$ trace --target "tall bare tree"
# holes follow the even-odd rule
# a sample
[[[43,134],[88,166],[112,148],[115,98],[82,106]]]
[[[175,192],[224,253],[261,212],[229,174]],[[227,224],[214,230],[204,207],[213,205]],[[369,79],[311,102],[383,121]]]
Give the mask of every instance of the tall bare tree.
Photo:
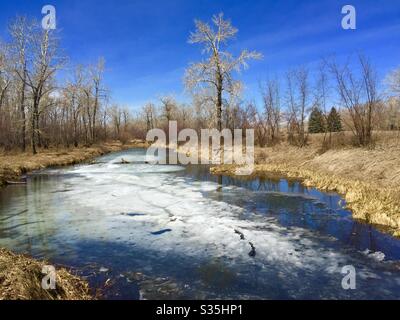
[[[44,29],[39,26],[37,22],[31,21],[29,29],[30,32],[28,38],[31,46],[30,55],[27,61],[30,62],[23,70],[15,69],[21,81],[26,85],[30,92],[32,102],[31,109],[31,142],[33,155],[37,153],[37,145],[41,143],[41,134],[39,126],[40,109],[41,103],[43,98],[53,92],[55,88],[52,81],[56,73],[60,68],[63,62],[58,53],[58,42],[52,29]]]
[[[105,61],[104,58],[100,58],[96,66],[92,67],[90,71],[91,76],[93,85],[93,104],[92,113],[91,120],[92,118],[91,129],[92,129],[91,136],[93,143],[96,139],[96,124],[98,112],[99,111],[100,99],[105,98],[105,90],[103,87],[103,77],[105,65]]]
[[[225,20],[221,12],[219,15],[214,15],[212,19],[212,26],[208,23],[198,20],[195,21],[196,31],[190,34],[189,43],[194,44],[200,44],[204,47],[202,52],[208,57],[201,62],[191,64],[186,72],[185,79],[186,85],[191,91],[201,90],[205,88],[209,89],[212,95],[212,99],[216,108],[216,122],[218,130],[222,130],[222,112],[224,93],[225,92],[231,95],[236,95],[240,92],[241,86],[240,81],[235,80],[233,76],[234,71],[240,72],[242,68],[247,69],[247,61],[251,59],[260,59],[262,55],[254,51],[251,52],[246,50],[242,51],[238,57],[234,57],[226,48],[228,41],[233,39],[238,31],[229,20]]]
[[[18,85],[19,95],[19,108],[21,127],[21,145],[22,151],[26,151],[26,89],[27,79],[28,57],[29,44],[30,44],[32,28],[32,22],[29,22],[26,17],[20,16],[15,19],[15,21],[8,28],[12,38],[11,49],[14,56],[14,71],[19,77]]]

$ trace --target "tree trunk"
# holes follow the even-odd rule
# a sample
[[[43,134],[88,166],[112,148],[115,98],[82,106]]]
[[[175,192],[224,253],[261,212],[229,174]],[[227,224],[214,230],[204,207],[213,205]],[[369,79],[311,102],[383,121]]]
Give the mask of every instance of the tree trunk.
[[[96,85],[95,94],[95,100],[93,113],[92,126],[92,138],[94,143],[96,139],[96,119],[98,106],[98,102],[99,98],[98,99],[99,93],[99,89]]]
[[[22,80],[21,93],[20,108],[21,122],[22,120],[21,131],[21,147],[23,152],[27,151],[26,150],[26,124],[25,105],[25,97],[26,77],[26,67],[24,67],[24,76]]]
[[[222,129],[222,92],[223,90],[222,77],[218,72],[217,75],[217,106],[216,104],[217,110],[217,128],[221,133]]]
[[[78,147],[78,143],[77,126],[77,116],[75,115],[73,116],[74,120],[73,118],[73,124],[74,134],[73,132],[74,138],[74,146],[77,147]]]
[[[35,122],[36,124],[36,128],[37,132],[36,133],[37,141],[37,145],[40,149],[42,146],[42,139],[39,128],[40,117],[38,107],[38,105],[36,105],[35,114],[35,118],[36,118]]]
[[[31,140],[32,152],[34,155],[37,154],[36,145],[36,128],[35,121],[36,117],[35,117],[34,110],[31,118]],[[33,111],[34,109],[35,111],[35,106],[34,106],[33,107]],[[34,102],[34,105],[36,104],[36,102]]]

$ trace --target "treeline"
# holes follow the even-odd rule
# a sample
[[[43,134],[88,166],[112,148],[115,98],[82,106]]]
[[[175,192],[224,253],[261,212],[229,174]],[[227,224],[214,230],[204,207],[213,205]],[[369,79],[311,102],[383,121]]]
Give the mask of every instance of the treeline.
[[[77,146],[81,144],[88,145],[111,138],[118,138],[121,133],[121,127],[126,125],[128,120],[127,111],[116,106],[108,107],[109,94],[104,85],[105,60],[100,57],[96,63],[86,66],[81,65],[73,66],[60,48],[58,36],[56,30],[46,30],[36,21],[23,17],[18,17],[8,26],[9,36],[8,41],[0,42],[0,148],[7,150],[18,148],[24,151],[29,147],[35,155],[40,148],[47,148],[51,146]],[[57,75],[61,69],[67,72],[65,83],[57,83]],[[114,126],[110,130],[112,122]]]
[[[349,59],[344,63],[339,63],[333,58],[324,60],[313,70],[306,66],[290,70],[282,75],[273,77],[259,86],[263,105],[257,105],[253,102],[245,102],[240,99],[243,84],[235,79],[235,73],[248,67],[248,61],[263,58],[258,52],[243,50],[236,58],[227,48],[229,41],[234,39],[238,31],[222,14],[213,16],[211,23],[195,20],[196,30],[190,34],[189,43],[199,45],[204,56],[202,61],[190,64],[185,75],[186,88],[193,94],[192,106],[188,108],[178,103],[171,98],[161,100],[158,108],[152,104],[148,104],[143,108],[142,119],[143,137],[145,131],[154,127],[166,126],[169,119],[177,120],[180,127],[190,127],[199,130],[203,128],[240,128],[245,129],[254,128],[256,143],[261,146],[276,144],[285,139],[292,144],[303,148],[307,143],[310,133],[324,133],[324,147],[330,147],[332,133],[344,130],[353,132],[353,144],[359,146],[367,146],[373,143],[373,130],[398,130],[400,126],[400,69],[394,71],[386,77],[385,86],[381,86],[375,68],[365,56],[360,55],[355,59]]]
[[[332,61],[322,61],[316,70],[304,67],[286,72],[281,77],[277,77],[260,84],[261,104],[240,100],[228,95],[222,102],[221,124],[223,128],[233,129],[238,128],[246,129],[253,128],[255,132],[256,144],[260,146],[274,145],[286,139],[292,145],[301,147],[306,145],[310,134],[320,133],[324,135],[323,146],[328,148],[333,134],[348,130],[354,135],[351,143],[356,146],[367,146],[373,142],[373,131],[400,130],[400,99],[394,93],[396,81],[400,85],[400,79],[394,79],[392,74],[385,79],[384,86],[380,84],[375,71],[369,61],[364,56],[359,56],[355,63],[340,65]],[[177,120],[179,128],[193,128],[199,132],[204,128],[216,128],[218,123],[216,106],[213,99],[208,99],[203,93],[194,95],[192,105],[178,103],[173,97],[163,97],[156,104],[147,103],[135,117],[135,128],[140,137],[144,138],[147,131],[153,128],[167,128],[168,120]]]

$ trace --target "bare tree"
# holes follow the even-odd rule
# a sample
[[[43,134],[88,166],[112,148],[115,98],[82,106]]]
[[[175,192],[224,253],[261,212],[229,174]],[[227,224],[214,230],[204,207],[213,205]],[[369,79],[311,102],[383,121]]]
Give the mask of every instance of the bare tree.
[[[174,120],[177,108],[177,104],[174,98],[173,98],[169,96],[166,96],[161,98],[160,97],[162,117],[166,120],[168,126],[168,122]]]
[[[12,73],[11,68],[8,62],[8,49],[6,45],[4,44],[0,44],[0,112],[1,112],[6,96],[6,94],[10,87],[12,83]]]
[[[389,130],[400,129],[400,68],[397,68],[389,73],[385,79],[385,83],[387,87],[389,97],[386,102],[385,107],[388,119],[387,118]]]
[[[143,107],[143,111],[145,118],[146,123],[146,127],[147,131],[149,131],[155,128],[155,116],[156,118],[155,112],[155,108],[154,104],[150,103],[148,103]]]
[[[328,122],[328,118],[330,111],[328,108],[328,101],[330,94],[330,86],[326,63],[323,60],[318,67],[317,74],[317,78],[314,90],[314,99],[313,108],[315,108],[321,112],[323,117],[324,123],[325,123],[324,130],[323,147],[326,148],[331,146],[332,140],[332,130],[329,130]],[[328,133],[329,134],[329,138],[327,142]]]
[[[121,126],[123,113],[120,107],[116,105],[114,105],[111,109],[112,122],[114,127],[114,130],[115,138],[118,138],[121,134]]]
[[[268,140],[268,134],[267,121],[265,116],[265,112],[260,112],[257,108],[256,103],[252,102],[247,104],[246,108],[242,111],[243,117],[242,122],[243,120],[242,127],[243,129],[254,128],[256,142],[259,146],[263,147],[267,144]]]
[[[309,73],[308,69],[304,68],[300,68],[297,73],[297,79],[299,91],[300,118],[300,122],[299,143],[302,148],[306,143],[307,138],[305,135],[305,123],[308,110],[309,96],[310,93],[309,88]]]
[[[388,74],[385,80],[386,83],[388,87],[390,93],[394,95],[398,98],[400,98],[400,67],[399,67]]]
[[[269,80],[266,84],[265,88],[262,93],[263,97],[266,126],[266,133],[270,142],[273,143],[279,138],[279,129],[281,117],[280,95],[280,91],[279,84],[277,80]]]
[[[23,69],[25,70],[15,69],[20,79],[28,88],[30,92],[32,102],[31,119],[31,141],[33,154],[37,154],[37,145],[41,143],[41,135],[39,126],[40,106],[43,98],[51,93],[55,88],[51,81],[54,77],[57,70],[61,67],[62,61],[58,55],[58,42],[53,33],[53,30],[41,28],[37,23],[33,21],[30,26],[30,33],[28,38],[30,42],[31,49],[30,51],[31,55],[28,59],[32,62]]]
[[[92,129],[91,136],[93,143],[96,139],[96,123],[97,115],[99,110],[100,100],[105,97],[105,91],[103,87],[103,76],[104,72],[105,62],[104,58],[99,58],[97,65],[91,68],[90,71],[91,76],[93,85],[93,105],[91,119],[92,119],[91,128]]]
[[[67,83],[64,89],[64,95],[65,101],[68,106],[69,107],[72,119],[73,141],[75,147],[77,147],[79,142],[79,133],[78,131],[79,127],[79,123],[82,113],[84,104],[83,97],[83,88],[84,82],[83,67],[79,65],[74,68],[72,80]]]
[[[164,130],[167,134],[167,145],[169,145],[169,138],[170,134],[169,127],[169,122],[176,119],[177,104],[174,98],[170,96],[167,96],[160,98],[161,104],[161,117],[163,118],[164,122]]]
[[[19,109],[21,121],[21,145],[22,151],[26,151],[26,92],[28,59],[27,52],[29,48],[30,38],[32,30],[32,23],[27,21],[27,17],[17,17],[15,21],[10,25],[9,29],[12,39],[11,48],[15,57],[14,72],[20,77],[17,85],[19,88]]]
[[[9,25],[10,41],[0,44],[0,133],[0,148],[10,149],[18,145],[25,151],[28,134],[30,135],[33,154],[37,152],[39,147],[48,147],[52,144],[56,146],[63,145],[68,148],[72,143],[75,147],[83,141],[87,144],[98,140],[107,138],[107,126],[113,125],[105,107],[107,97],[103,86],[104,68],[104,60],[100,58],[96,66],[86,67],[79,66],[72,69],[71,77],[64,83],[57,84],[56,77],[57,71],[63,66],[66,59],[61,55],[55,30],[45,30],[36,22],[25,17],[18,17]],[[126,111],[124,125],[126,129],[131,119]],[[104,129],[104,134],[100,135],[100,128]]]
[[[297,145],[301,147],[305,146],[307,139],[307,135],[305,131],[305,125],[309,108],[310,91],[309,82],[309,71],[306,67],[302,67],[295,70],[290,71],[286,74],[287,86],[286,98],[287,108],[287,126],[289,142]]]
[[[376,74],[369,61],[361,54],[358,58],[360,69],[360,75],[357,77],[351,69],[348,63],[341,67],[334,61],[329,63],[331,71],[335,78],[340,99],[347,110],[352,122],[348,124],[357,139],[357,144],[361,146],[366,146],[370,144],[372,140],[373,118],[375,111],[379,104],[379,100],[377,92],[377,81]]]
[[[207,55],[206,60],[198,63],[194,63],[187,69],[185,77],[186,86],[191,90],[200,90],[205,87],[211,90],[212,94],[212,98],[216,108],[216,117],[218,130],[222,130],[222,112],[224,91],[231,95],[237,95],[240,91],[241,85],[240,81],[234,80],[233,75],[234,71],[240,72],[242,68],[246,69],[248,60],[261,58],[261,54],[245,50],[236,58],[229,52],[224,50],[228,42],[237,34],[238,30],[233,26],[229,20],[225,20],[221,12],[219,15],[214,15],[212,19],[213,26],[205,22],[195,20],[196,31],[190,34],[189,44],[203,44],[203,53]]]

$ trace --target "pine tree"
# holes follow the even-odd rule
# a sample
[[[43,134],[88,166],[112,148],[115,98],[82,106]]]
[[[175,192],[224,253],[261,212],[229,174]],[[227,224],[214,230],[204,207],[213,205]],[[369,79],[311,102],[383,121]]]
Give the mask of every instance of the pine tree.
[[[340,114],[337,112],[336,108],[333,107],[331,110],[327,120],[328,130],[330,132],[340,132],[343,130],[341,120]]]
[[[308,128],[309,133],[321,133],[325,132],[325,124],[324,117],[320,109],[318,108],[313,108],[313,109],[310,116],[309,123],[309,130]]]

